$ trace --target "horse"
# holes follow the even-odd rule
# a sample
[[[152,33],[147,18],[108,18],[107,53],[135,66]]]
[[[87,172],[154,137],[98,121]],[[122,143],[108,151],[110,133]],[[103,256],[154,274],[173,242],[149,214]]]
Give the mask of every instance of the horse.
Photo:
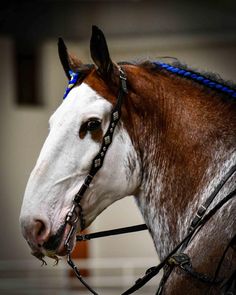
[[[70,253],[74,248],[76,240],[76,233],[89,226],[101,212],[116,201],[127,196],[133,195],[145,221],[161,261],[174,249],[187,234],[197,212],[198,219],[221,203],[235,188],[236,174],[227,172],[236,165],[236,93],[233,83],[225,81],[213,74],[195,71],[175,60],[169,64],[162,61],[126,62],[115,63],[111,60],[105,36],[98,27],[93,26],[90,44],[90,51],[94,64],[84,64],[76,57],[69,53],[62,39],[58,42],[60,59],[69,82],[62,103],[49,120],[49,133],[27,184],[21,210],[20,221],[22,232],[32,251],[33,255],[42,260],[46,256],[56,259]],[[182,264],[178,267],[170,266],[162,287],[161,294],[235,294],[236,254],[235,240],[236,224],[236,203],[234,197],[221,204],[211,217],[185,242],[184,252],[191,261],[188,265],[193,267],[194,271],[186,272]],[[200,280],[201,275],[206,278],[214,278],[214,280]],[[213,193],[214,198],[207,202]]]

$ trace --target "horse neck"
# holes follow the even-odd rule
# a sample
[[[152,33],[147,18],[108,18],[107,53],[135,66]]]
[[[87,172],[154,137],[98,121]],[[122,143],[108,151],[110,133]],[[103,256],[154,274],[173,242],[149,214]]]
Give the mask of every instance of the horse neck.
[[[186,232],[191,220],[199,205],[210,194],[210,189],[217,180],[222,167],[227,166],[228,159],[236,156],[233,150],[235,143],[235,109],[223,107],[219,99],[212,97],[208,98],[205,93],[198,87],[194,87],[187,81],[162,73],[150,74],[146,69],[132,69],[128,74],[132,94],[126,103],[127,120],[126,125],[140,158],[142,170],[142,179],[139,192],[136,197],[138,205],[149,228],[159,255],[162,258],[177,244]],[[234,126],[234,128],[227,128],[227,126]]]

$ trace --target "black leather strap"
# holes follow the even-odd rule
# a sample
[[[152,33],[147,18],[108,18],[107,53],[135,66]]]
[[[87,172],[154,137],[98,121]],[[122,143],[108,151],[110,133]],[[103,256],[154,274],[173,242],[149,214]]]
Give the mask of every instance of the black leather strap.
[[[80,205],[81,200],[88,188],[95,175],[102,166],[107,151],[112,141],[113,136],[115,128],[117,125],[121,116],[121,108],[123,100],[123,96],[127,93],[126,76],[122,69],[119,67],[119,82],[120,80],[119,90],[116,103],[112,111],[109,125],[107,130],[103,138],[103,141],[100,150],[96,156],[93,160],[89,173],[85,179],[84,182],[75,196],[73,202],[71,209],[67,214],[65,222],[71,225],[71,229],[67,237],[65,242],[65,246],[67,253],[67,261],[74,271],[77,277],[84,286],[92,293],[96,295],[97,294],[95,290],[87,284],[87,283],[82,277],[80,273],[79,269],[74,263],[71,258],[70,251],[71,253],[71,248],[70,241],[71,243],[71,238],[76,229],[77,223],[79,220],[80,224],[82,230],[85,226],[85,221],[81,204]]]
[[[89,173],[85,179],[84,182],[75,196],[73,201],[73,205],[71,209],[68,213],[66,217],[66,223],[71,223],[71,217],[74,215],[79,215],[80,226],[81,226],[82,231],[85,227],[85,222],[81,205],[80,204],[82,198],[87,190],[95,175],[99,170],[102,167],[104,159],[108,149],[112,142],[114,132],[117,125],[120,119],[121,115],[121,108],[123,100],[124,95],[127,93],[126,76],[123,70],[119,66],[119,82],[120,80],[119,90],[116,103],[112,111],[109,125],[105,134],[103,138],[102,144],[98,153],[93,159]],[[77,208],[77,212],[75,212]]]
[[[85,241],[97,238],[112,236],[117,235],[129,233],[141,231],[146,230],[148,229],[146,225],[147,224],[142,224],[138,225],[121,228],[97,232],[83,235],[77,235],[76,237],[76,241]]]
[[[143,286],[150,280],[159,273],[159,272],[164,266],[168,264],[169,259],[178,251],[183,244],[191,238],[197,229],[202,227],[219,209],[234,197],[235,197],[236,193],[236,189],[235,189],[224,198],[212,209],[200,220],[195,228],[191,230],[179,244],[174,248],[160,264],[149,269],[147,271],[143,277],[138,279],[133,286],[123,293],[121,294],[123,295],[127,295],[132,294]]]
[[[236,165],[235,165],[231,167],[231,168],[224,176],[213,192],[202,205],[201,205],[196,214],[190,225],[190,226],[189,230],[193,229],[198,223],[201,219],[210,205],[218,194],[224,185],[229,179],[236,171]]]

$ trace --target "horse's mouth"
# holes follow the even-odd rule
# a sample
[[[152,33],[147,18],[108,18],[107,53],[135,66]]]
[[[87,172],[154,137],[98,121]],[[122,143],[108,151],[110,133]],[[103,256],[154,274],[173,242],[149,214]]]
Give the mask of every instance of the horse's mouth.
[[[48,240],[48,241],[43,244],[43,252],[45,255],[46,256],[53,258],[55,258],[51,256],[64,256],[67,254],[67,250],[65,244],[65,242],[67,238],[71,228],[72,227],[68,224],[63,224],[54,235],[51,236]],[[71,238],[69,242],[70,244],[70,249],[73,249],[75,245],[76,239],[76,234],[74,234]]]

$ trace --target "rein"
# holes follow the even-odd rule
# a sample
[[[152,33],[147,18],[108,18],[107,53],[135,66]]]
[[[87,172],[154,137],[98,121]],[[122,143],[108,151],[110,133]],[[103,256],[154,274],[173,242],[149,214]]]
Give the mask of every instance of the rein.
[[[236,171],[236,165],[234,165],[225,175],[216,187],[213,192],[199,208],[189,227],[187,235],[181,241],[166,257],[161,263],[156,266],[150,268],[146,271],[145,275],[137,280],[134,285],[120,295],[127,295],[132,294],[143,286],[164,268],[165,272],[156,294],[161,294],[164,285],[175,266],[177,266],[189,275],[205,283],[213,284],[221,282],[223,280],[216,280],[217,273],[213,279],[201,273],[197,272],[193,269],[189,258],[187,254],[183,253],[192,237],[216,212],[236,195],[236,189],[231,192],[215,205],[211,210],[206,213],[207,210],[224,185],[233,175]],[[98,153],[93,160],[89,173],[74,198],[72,206],[66,217],[65,223],[71,226],[70,230],[65,241],[65,246],[67,254],[67,262],[73,270],[75,274],[82,284],[94,295],[99,295],[82,277],[79,269],[72,260],[71,255],[71,240],[77,229],[77,224],[79,221],[82,231],[85,227],[85,221],[81,204],[80,203],[92,180],[103,164],[106,153],[112,141],[113,135],[121,116],[121,108],[124,95],[128,93],[126,81],[126,76],[123,70],[119,66],[119,89],[116,103],[112,111],[109,126],[103,138],[102,144]],[[98,238],[122,234],[146,230],[148,229],[145,223],[138,225],[121,228],[76,236],[76,241],[80,242]],[[78,73],[71,73],[71,80],[64,96],[64,99],[72,87],[76,84],[78,77]],[[217,268],[217,272],[220,268],[223,258]],[[227,248],[232,244],[233,238]]]

